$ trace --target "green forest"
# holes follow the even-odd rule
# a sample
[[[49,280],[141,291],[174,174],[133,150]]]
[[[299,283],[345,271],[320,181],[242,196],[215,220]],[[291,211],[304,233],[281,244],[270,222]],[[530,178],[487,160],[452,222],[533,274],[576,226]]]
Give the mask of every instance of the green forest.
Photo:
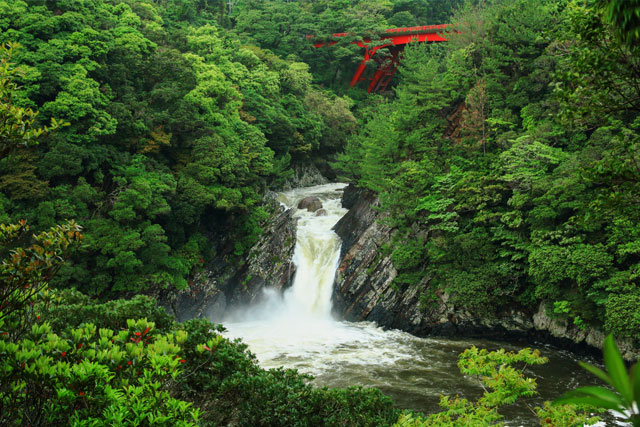
[[[379,196],[385,223],[394,229],[393,241],[383,249],[399,272],[393,286],[401,292],[418,287],[425,308],[443,291],[467,311],[488,317],[514,308],[534,311],[544,301],[552,314],[582,328],[597,328],[640,346],[640,0],[0,0],[0,358],[0,425],[32,426],[351,425],[445,426],[500,425],[499,407],[535,393],[535,380],[527,377],[522,366],[546,362],[536,351],[498,352],[471,349],[460,355],[460,372],[481,379],[487,392],[476,402],[446,396],[432,414],[416,414],[395,408],[391,399],[372,388],[322,389],[309,384],[309,377],[290,369],[263,370],[245,344],[222,337],[223,327],[199,318],[179,324],[148,296],[156,290],[186,289],[217,253],[221,239],[235,243],[226,257],[231,264],[244,258],[263,232],[270,211],[263,201],[266,192],[279,190],[299,166],[313,165],[331,180],[352,183]],[[348,86],[363,50],[352,42],[377,37],[385,28],[451,23],[446,43],[408,45],[389,89],[370,95],[365,86]],[[585,406],[547,404],[536,409],[542,425],[581,426],[594,420]],[[626,397],[627,407],[640,400],[640,368],[623,388],[607,363],[612,386]],[[315,49],[307,36],[322,39],[347,31],[333,46]]]

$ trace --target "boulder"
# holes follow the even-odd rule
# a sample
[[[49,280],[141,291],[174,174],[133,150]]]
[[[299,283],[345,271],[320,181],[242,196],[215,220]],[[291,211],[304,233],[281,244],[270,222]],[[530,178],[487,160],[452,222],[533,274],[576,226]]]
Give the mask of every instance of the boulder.
[[[297,207],[299,209],[306,209],[311,212],[314,212],[323,207],[322,203],[319,198],[314,196],[310,196],[305,198],[300,201]]]
[[[316,211],[315,216],[326,216],[328,215],[328,211],[326,209],[322,208]]]

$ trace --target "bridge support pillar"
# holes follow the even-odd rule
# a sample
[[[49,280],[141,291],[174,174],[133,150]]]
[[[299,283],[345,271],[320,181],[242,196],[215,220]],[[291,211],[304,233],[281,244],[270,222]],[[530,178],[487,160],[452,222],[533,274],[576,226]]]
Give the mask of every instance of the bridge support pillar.
[[[399,59],[405,45],[398,46],[389,46],[390,56],[382,57],[378,56],[373,59],[378,63],[378,67],[370,82],[368,89],[368,93],[385,91],[392,78],[396,71],[399,64]]]

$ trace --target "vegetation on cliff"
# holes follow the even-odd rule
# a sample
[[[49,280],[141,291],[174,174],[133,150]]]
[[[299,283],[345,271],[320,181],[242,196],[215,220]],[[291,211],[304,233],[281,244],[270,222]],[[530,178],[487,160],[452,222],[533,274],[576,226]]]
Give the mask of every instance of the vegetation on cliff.
[[[448,34],[450,43],[414,46],[405,52],[395,98],[370,106],[358,135],[350,140],[337,166],[361,185],[377,191],[402,244],[388,247],[400,274],[396,282],[401,289],[416,285],[422,277],[432,277],[422,292],[426,306],[438,292],[446,291],[456,305],[486,316],[516,307],[535,309],[542,301],[578,326],[598,326],[619,336],[640,340],[640,275],[640,220],[638,206],[640,190],[639,40],[622,38],[595,1],[519,1],[466,4],[452,17],[460,32]]]

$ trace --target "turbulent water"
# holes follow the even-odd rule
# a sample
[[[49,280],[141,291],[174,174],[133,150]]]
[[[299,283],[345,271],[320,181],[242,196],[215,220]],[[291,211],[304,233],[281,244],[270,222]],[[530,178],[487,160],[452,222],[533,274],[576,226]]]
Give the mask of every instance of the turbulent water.
[[[287,207],[295,207],[302,198],[313,195],[320,198],[328,215],[319,216],[306,210],[297,210],[295,215],[298,219],[297,239],[294,255],[296,272],[293,285],[281,295],[277,292],[267,290],[260,305],[238,310],[224,322],[229,335],[244,340],[264,368],[284,366],[314,375],[316,384],[340,387],[360,385],[377,387],[393,398],[399,407],[428,412],[436,411],[440,394],[460,394],[473,400],[483,393],[476,381],[462,376],[456,366],[458,354],[472,345],[491,349],[504,348],[517,351],[520,347],[504,343],[476,340],[463,340],[459,341],[418,338],[400,331],[386,331],[369,322],[345,322],[331,318],[331,294],[340,251],[340,238],[330,229],[347,211],[341,207],[340,194],[344,184],[330,184],[280,193],[279,200]],[[565,391],[590,382],[591,378],[578,368],[575,360],[570,354],[541,346],[542,353],[551,359],[548,364],[531,369],[530,373],[537,378],[540,397],[529,401],[530,406],[539,405],[542,401],[555,398]],[[511,425],[536,425],[535,418],[527,405],[521,404],[503,413]]]

